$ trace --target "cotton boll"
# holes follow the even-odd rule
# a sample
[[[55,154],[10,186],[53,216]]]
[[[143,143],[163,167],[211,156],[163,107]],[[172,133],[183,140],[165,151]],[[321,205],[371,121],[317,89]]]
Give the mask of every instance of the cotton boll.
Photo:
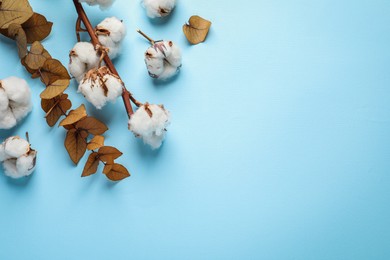
[[[30,149],[30,144],[25,140],[17,136],[16,136],[8,138],[4,142],[4,149],[5,153],[9,155],[11,157],[19,157],[23,155],[28,153]]]
[[[21,173],[20,175],[16,167],[16,159],[10,159],[3,162],[3,166],[5,175],[12,178],[18,178],[22,177]]]
[[[136,137],[142,138],[143,141],[154,149],[156,149],[160,147],[165,136],[166,128],[170,123],[170,113],[161,105],[152,105],[146,104],[138,108],[138,110],[130,117],[129,124],[129,129],[134,133]]]
[[[166,80],[177,74],[181,67],[181,52],[179,47],[171,41],[162,41],[156,43],[146,50],[145,55],[145,62],[150,76],[157,79]]]
[[[23,79],[15,77],[9,77],[0,81],[0,129],[9,129],[13,127],[21,120],[31,111],[32,107],[31,96],[31,92],[27,82]]]
[[[122,93],[123,84],[121,80],[116,76],[111,73],[107,67],[102,67],[97,70],[93,70],[89,71],[81,82],[80,82],[78,91],[82,93],[88,101],[94,105],[97,109],[101,109],[107,102],[114,102]]]
[[[107,9],[108,8],[113,4],[114,0],[79,0],[80,3],[84,2],[88,4],[89,5],[93,6],[95,5],[99,5],[99,7],[103,10]]]
[[[86,42],[77,42],[73,48],[70,52],[69,57],[70,59],[68,68],[73,77],[79,82],[82,80],[86,72],[94,68],[98,67],[99,63],[99,57],[92,43]]]
[[[16,168],[19,173],[23,176],[27,176],[31,174],[34,170],[36,165],[36,158],[37,152],[35,151],[30,151],[30,153],[26,155],[24,155],[20,157],[16,160]]]
[[[5,148],[3,143],[1,143],[0,146],[0,162],[2,162],[6,160],[11,158],[11,156],[10,156],[5,152]]]
[[[96,25],[96,33],[98,36],[99,41],[103,46],[108,48],[108,54],[111,59],[116,58],[120,52],[121,47],[121,43],[124,38],[126,34],[126,29],[125,25],[122,21],[115,17],[105,18],[100,24]]]
[[[175,6],[176,2],[176,0],[143,0],[143,6],[145,7],[147,14],[148,17],[152,18],[156,18],[168,16],[171,13]]]

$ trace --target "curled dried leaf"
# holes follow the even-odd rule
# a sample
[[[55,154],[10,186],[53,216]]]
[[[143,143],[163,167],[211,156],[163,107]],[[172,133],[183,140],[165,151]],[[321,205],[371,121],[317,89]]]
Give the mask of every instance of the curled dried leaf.
[[[51,99],[61,94],[66,90],[70,83],[70,80],[68,79],[59,79],[49,85],[47,87],[40,95],[41,99]]]
[[[27,54],[27,42],[26,35],[23,29],[20,24],[17,24],[13,23],[9,25],[8,30],[8,34],[16,41],[18,49],[18,54],[21,59],[25,57]]]
[[[87,145],[87,141],[85,137],[84,139],[76,129],[72,129],[68,131],[65,140],[65,144],[64,142],[67,151],[72,161],[76,164],[78,164],[78,163],[85,153],[86,151]]]
[[[86,117],[87,117],[87,113],[84,104],[81,104],[77,109],[73,110],[71,110],[66,118],[61,121],[59,125],[62,126],[74,124],[79,121]]]
[[[99,154],[101,160],[109,164],[113,164],[115,159],[119,158],[122,154],[119,150],[114,147],[108,146],[103,146],[98,150],[98,154]]]
[[[13,23],[17,24],[21,24],[28,20],[33,14],[33,11],[28,1],[29,0],[1,0],[0,3],[0,29],[6,29]]]
[[[44,63],[40,70],[41,80],[46,86],[50,85],[56,81],[59,80],[70,80],[70,77],[67,70],[62,64],[61,62],[55,59],[47,59]]]
[[[96,153],[94,152],[90,154],[87,160],[81,176],[84,177],[89,176],[96,173],[100,161],[99,159],[99,155]]]
[[[36,41],[41,41],[45,39],[50,33],[52,28],[53,23],[52,22],[48,22],[46,18],[42,15],[37,13],[34,13],[26,22],[22,24],[22,26],[26,34],[27,38],[27,42],[30,44]]]
[[[41,105],[42,109],[46,112],[46,116],[45,117],[47,122],[50,127],[54,126],[61,116],[65,115],[66,112],[71,108],[72,104],[70,100],[69,101],[68,96],[67,94],[63,94],[59,96],[51,99],[42,99],[41,101]]]
[[[108,130],[108,128],[104,123],[93,117],[87,117],[77,122],[76,127],[78,129],[86,130],[89,134],[96,135],[101,135]]]
[[[206,38],[212,23],[209,21],[199,16],[195,15],[190,17],[188,24],[184,24],[183,27],[183,31],[188,41],[192,44],[197,44],[205,41]]]
[[[98,149],[103,146],[104,146],[104,136],[98,135],[97,135],[93,137],[88,144],[87,147],[88,150],[94,150]]]
[[[112,181],[119,181],[124,179],[130,176],[130,174],[126,168],[123,165],[115,163],[116,164],[113,164],[109,172],[106,174],[107,178],[111,180]]]
[[[30,48],[30,49],[25,57],[25,58],[22,59],[22,63],[31,74],[33,74],[40,68],[45,64],[46,60],[51,59],[50,55],[47,51],[42,45],[39,41],[35,41]]]

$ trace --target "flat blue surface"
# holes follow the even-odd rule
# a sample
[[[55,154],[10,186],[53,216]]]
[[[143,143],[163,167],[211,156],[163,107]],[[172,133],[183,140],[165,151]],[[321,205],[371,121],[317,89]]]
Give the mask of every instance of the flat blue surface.
[[[327,259],[331,260],[390,259],[390,26],[390,2],[386,0],[306,0],[238,1],[180,0],[173,16],[164,23],[150,22],[138,1],[117,0],[109,12],[87,7],[87,13],[95,24],[105,17],[114,15],[123,19],[128,26],[123,55],[116,62],[117,68],[128,87],[139,100],[164,104],[172,111],[173,120],[165,143],[159,151],[152,151],[128,132],[126,116],[121,100],[99,112],[88,105],[88,111],[110,125],[106,144],[118,147],[125,154],[119,161],[130,169],[132,177],[114,185],[101,174],[87,178],[79,178],[86,156],[77,168],[72,164],[63,146],[65,131],[61,128],[49,128],[44,121],[38,98],[44,86],[37,80],[28,79],[33,91],[34,109],[23,123],[10,131],[0,131],[0,138],[29,131],[32,144],[39,152],[37,171],[28,180],[15,182],[0,174],[0,259]],[[175,40],[183,49],[183,67],[179,77],[166,84],[157,84],[147,75],[142,56],[149,44],[134,31],[140,28],[153,37]],[[31,0],[32,7],[54,22],[53,34],[43,43],[54,57],[67,64],[69,51],[75,43],[74,26],[76,16],[71,0],[42,1]],[[180,28],[194,13],[209,19],[214,23],[205,44],[189,46]],[[29,78],[20,64],[13,43],[1,37],[0,79],[12,75]],[[75,107],[84,101],[73,82],[68,90]]]

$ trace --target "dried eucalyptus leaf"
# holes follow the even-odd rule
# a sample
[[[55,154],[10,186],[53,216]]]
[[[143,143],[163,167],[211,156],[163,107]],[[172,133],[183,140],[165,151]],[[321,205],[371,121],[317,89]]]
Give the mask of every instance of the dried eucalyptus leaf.
[[[26,69],[30,72],[31,71],[35,71],[42,67],[45,64],[46,60],[51,59],[51,56],[39,41],[35,41],[30,48],[30,49],[27,54],[27,56],[23,59],[22,64],[25,64]]]
[[[99,135],[95,135],[97,136],[94,136],[88,144],[87,147],[88,150],[94,150],[98,149],[103,146],[104,146],[104,136]]]
[[[87,117],[87,113],[84,104],[81,104],[77,109],[73,110],[70,111],[67,117],[60,122],[59,126],[71,125],[81,120],[86,117]]]
[[[106,174],[107,178],[111,180],[112,181],[119,181],[124,179],[130,176],[130,174],[126,168],[123,165],[115,163],[114,165],[113,163],[111,170]]]
[[[37,13],[34,13],[26,22],[22,24],[22,26],[25,31],[27,38],[27,42],[30,44],[36,41],[41,41],[45,39],[50,33],[52,28],[53,23],[52,22],[48,22],[46,18],[42,15]]]
[[[206,38],[212,23],[209,21],[199,16],[191,16],[188,23],[183,25],[183,31],[188,41],[192,44],[197,44],[205,41]]]
[[[68,95],[66,94],[62,94],[61,96],[53,98],[54,99],[42,99],[41,101],[41,105],[42,109],[46,112],[46,120],[49,126],[51,127],[55,125],[60,118],[62,116],[71,108],[72,104],[70,100],[68,99]]]
[[[78,164],[78,163],[85,153],[86,151],[87,144],[87,140],[81,136],[77,130],[76,129],[72,129],[67,132],[67,134],[65,140],[65,147],[72,161],[76,164]]]
[[[41,68],[40,71],[41,77],[41,81],[47,86],[60,79],[65,79],[70,80],[70,77],[67,70],[62,64],[59,60],[53,59],[47,59],[44,64]]]
[[[107,164],[109,163],[105,164],[103,171],[103,174],[108,174],[111,170],[113,166],[113,164]]]
[[[114,160],[120,157],[123,154],[119,150],[114,147],[108,146],[103,146],[98,150],[98,154],[99,154],[101,160],[107,163],[112,164],[113,164]]]
[[[96,135],[101,135],[108,130],[108,128],[104,123],[93,117],[87,117],[77,122],[76,127],[78,129],[82,130],[86,130],[89,134]]]
[[[95,174],[98,168],[99,162],[99,157],[97,153],[94,152],[90,154],[87,160],[81,176],[82,177],[91,176],[89,175]]]
[[[29,0],[2,0],[0,3],[0,29],[6,29],[13,23],[17,24],[21,24],[28,20],[33,14],[33,11],[28,1]]]
[[[66,90],[70,83],[70,80],[68,79],[59,79],[57,80],[48,86],[46,88],[40,95],[40,98],[43,99],[51,99],[61,94]]]
[[[16,41],[18,49],[18,54],[21,59],[25,57],[27,54],[27,42],[26,35],[23,29],[20,24],[13,23],[9,25],[8,30],[8,34]]]

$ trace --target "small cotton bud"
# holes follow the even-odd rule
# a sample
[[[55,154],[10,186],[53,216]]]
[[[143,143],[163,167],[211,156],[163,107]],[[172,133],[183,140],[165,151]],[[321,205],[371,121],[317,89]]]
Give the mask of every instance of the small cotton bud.
[[[27,82],[23,79],[15,77],[9,77],[0,81],[0,129],[9,129],[13,127],[27,115],[32,109],[31,92]]]
[[[165,137],[166,128],[170,123],[170,115],[169,111],[165,109],[162,105],[151,105],[147,103],[141,106],[137,110],[130,118],[129,123],[129,129],[133,132],[135,136],[142,139],[145,143],[149,145],[154,149],[156,149],[160,147]]]
[[[156,18],[168,16],[171,13],[175,6],[176,2],[176,0],[143,0],[143,6],[145,7],[146,11],[148,17],[152,18]]]
[[[122,21],[115,17],[105,18],[100,24],[98,24],[95,31],[98,37],[99,41],[104,47],[108,48],[108,56],[112,59],[116,58],[120,52],[121,47],[121,43],[124,38],[126,34],[126,29],[125,25]]]
[[[0,162],[2,162],[5,173],[5,175],[14,178],[19,178],[30,175],[35,169],[37,152],[30,148],[30,144],[25,140],[17,136],[13,136],[5,140],[0,146]]]
[[[182,64],[181,62],[182,58],[180,48],[175,44],[171,41],[160,41],[151,46],[145,53],[145,62],[150,76],[154,78],[162,80],[166,80],[172,77],[178,73],[180,69]]]
[[[122,94],[123,83],[120,78],[110,72],[110,70],[106,67],[102,67],[98,69],[93,69],[86,74],[84,78],[79,85],[78,91],[83,94],[88,101],[94,105],[97,109],[101,109],[107,102],[115,102],[118,97]]]
[[[99,63],[99,57],[92,43],[86,42],[77,42],[69,54],[70,59],[68,68],[72,76],[79,82],[83,79],[85,73],[94,68],[98,67]]]
[[[95,5],[99,5],[99,7],[103,10],[107,9],[113,4],[114,0],[79,0],[80,3],[84,2],[88,4],[89,5],[93,6]]]

